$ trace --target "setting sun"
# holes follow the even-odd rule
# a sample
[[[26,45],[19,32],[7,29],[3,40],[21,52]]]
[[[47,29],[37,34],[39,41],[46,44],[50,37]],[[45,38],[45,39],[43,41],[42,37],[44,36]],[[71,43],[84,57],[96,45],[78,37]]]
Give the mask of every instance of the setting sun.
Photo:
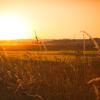
[[[7,40],[22,39],[27,38],[28,31],[28,27],[24,21],[20,18],[16,16],[0,16],[0,40]]]
[[[32,39],[32,33],[35,29],[39,35],[40,38],[43,39],[56,39],[71,38],[69,39],[78,38],[82,38],[82,34],[80,34],[81,29],[82,30],[86,30],[91,33],[93,37],[100,37],[100,27],[99,29],[100,23],[100,0],[42,0],[44,1],[38,0],[1,0],[0,5],[0,40],[3,39],[26,39]]]

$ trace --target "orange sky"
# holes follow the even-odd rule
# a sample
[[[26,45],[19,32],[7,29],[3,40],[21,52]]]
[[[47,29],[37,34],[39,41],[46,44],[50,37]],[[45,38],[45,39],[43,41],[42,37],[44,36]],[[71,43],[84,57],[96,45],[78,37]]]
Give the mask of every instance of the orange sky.
[[[85,30],[95,37],[100,37],[100,27],[99,29],[100,23],[100,0],[0,0],[0,16],[19,16],[21,20],[22,18],[24,22],[28,27],[27,37],[31,39],[33,30],[36,30],[40,38],[44,38],[48,39],[49,38],[82,38],[82,34],[80,32],[81,30]]]

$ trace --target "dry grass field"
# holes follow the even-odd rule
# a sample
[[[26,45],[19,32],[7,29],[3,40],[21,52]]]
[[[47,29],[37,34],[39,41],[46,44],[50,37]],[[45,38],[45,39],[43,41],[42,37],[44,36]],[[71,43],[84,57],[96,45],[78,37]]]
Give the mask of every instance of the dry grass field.
[[[45,53],[39,52],[34,52],[26,51],[28,52],[22,51],[1,51],[0,54],[0,100],[98,100],[99,96],[97,95],[99,92],[99,86],[98,88],[99,81],[93,83],[94,85],[88,84],[89,81],[96,78],[100,76],[100,58],[95,56],[90,57],[85,55],[85,59],[82,55],[67,55],[56,52],[43,52]],[[93,86],[95,85],[97,91],[96,93]]]
[[[100,100],[100,0],[0,0],[0,100]]]

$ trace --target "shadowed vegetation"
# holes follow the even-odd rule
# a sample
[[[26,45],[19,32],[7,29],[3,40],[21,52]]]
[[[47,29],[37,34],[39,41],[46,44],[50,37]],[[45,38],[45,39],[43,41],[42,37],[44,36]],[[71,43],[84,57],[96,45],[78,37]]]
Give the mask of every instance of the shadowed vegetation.
[[[86,57],[85,60],[82,56],[76,55],[73,59],[71,56],[67,57],[66,58],[53,56],[53,59],[49,59],[48,60],[49,56],[45,57],[42,57],[38,55],[35,56],[30,53],[25,53],[24,55],[17,57],[8,57],[3,54],[1,54],[0,59],[0,94],[1,92],[0,100],[95,100],[95,94],[91,87],[87,84],[88,81],[95,77],[99,76],[99,72],[100,68],[99,69],[100,63],[100,58],[96,57]]]

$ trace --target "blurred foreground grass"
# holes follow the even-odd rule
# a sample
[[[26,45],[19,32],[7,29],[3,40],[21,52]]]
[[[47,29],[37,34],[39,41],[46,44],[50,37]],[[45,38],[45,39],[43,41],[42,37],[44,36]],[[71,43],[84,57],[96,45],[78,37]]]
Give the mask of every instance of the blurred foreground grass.
[[[16,52],[14,51],[11,51],[7,52],[1,52],[0,57],[0,100],[95,100],[95,96],[94,92],[91,87],[88,86],[87,83],[90,80],[100,75],[100,58],[95,56],[96,57],[86,57],[85,60],[82,56],[76,55],[67,55],[57,54],[57,51],[56,54],[55,54],[51,52],[45,52],[45,54],[40,52],[24,52],[20,51]]]

